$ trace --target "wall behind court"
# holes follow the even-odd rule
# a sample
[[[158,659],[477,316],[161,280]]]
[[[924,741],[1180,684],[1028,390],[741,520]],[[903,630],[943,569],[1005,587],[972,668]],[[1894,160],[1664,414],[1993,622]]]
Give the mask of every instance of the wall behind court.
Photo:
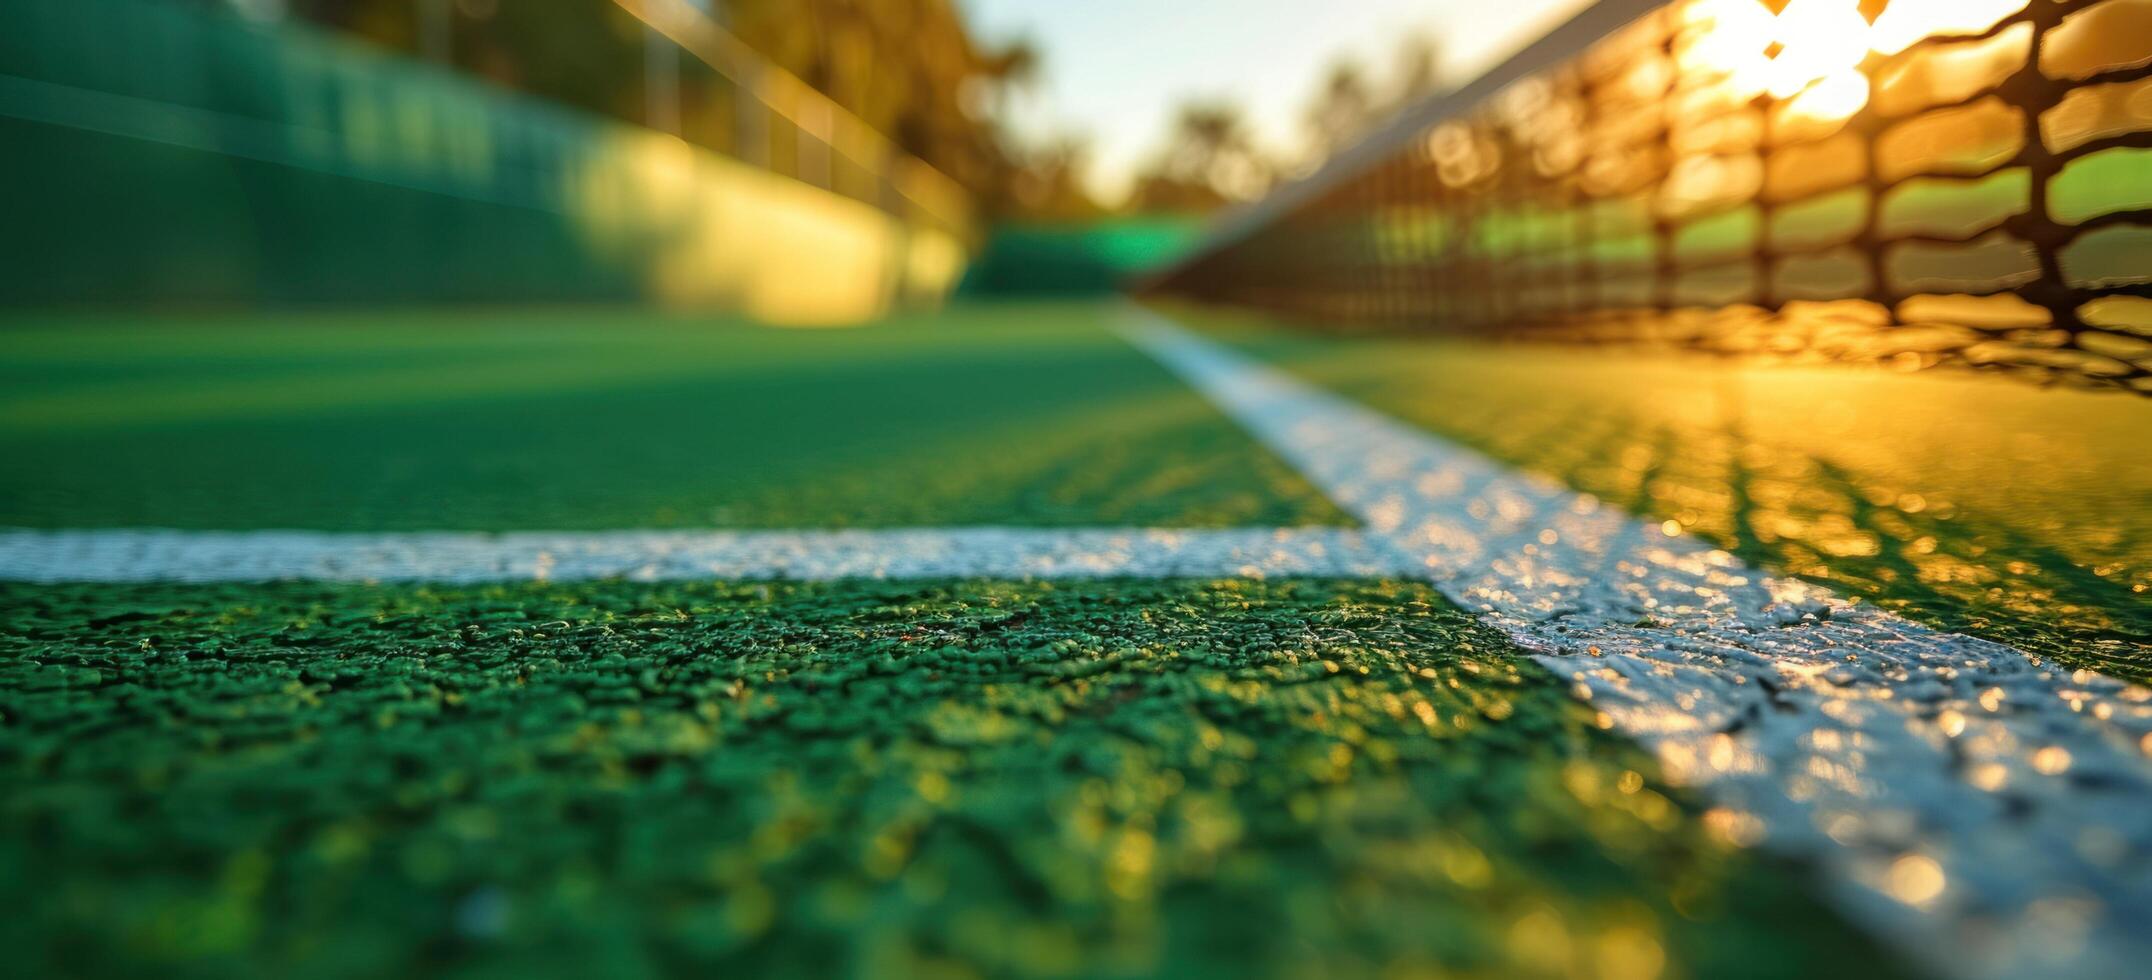
[[[894,306],[939,301],[957,282],[969,257],[966,232],[920,221],[755,168],[664,134],[587,116],[302,26],[256,24],[192,7],[125,0],[29,0],[8,5],[0,35],[0,206],[10,228],[0,239],[0,303],[15,305],[302,302],[372,303],[653,301],[731,310],[782,323],[863,320]]]

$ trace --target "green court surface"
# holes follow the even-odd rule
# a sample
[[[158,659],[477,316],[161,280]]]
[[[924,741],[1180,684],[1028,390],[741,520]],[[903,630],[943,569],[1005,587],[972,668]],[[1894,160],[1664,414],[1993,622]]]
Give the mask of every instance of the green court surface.
[[[1107,332],[1108,305],[1004,305],[901,319],[855,330],[786,330],[641,312],[599,310],[12,316],[0,323],[0,456],[0,526],[476,530],[987,525],[1268,526],[1346,522],[1318,492],[1163,370]]]
[[[1728,846],[1699,806],[1659,782],[1651,758],[1601,730],[1592,710],[1426,587],[1393,582],[1178,582],[586,585],[414,589],[351,585],[0,587],[0,706],[0,876],[9,956],[26,975],[259,977],[752,975],[1143,976],[1789,977],[1898,974],[1894,960],[1814,903],[1798,872]]]
[[[1597,977],[1896,975],[1900,964],[1820,902],[1806,870],[1747,850],[1742,821],[1664,783],[1654,759],[1507,642],[1420,584],[1373,580],[1092,582],[59,585],[0,584],[0,884],[10,908],[0,939],[33,975],[210,977],[747,975]],[[1319,492],[1195,393],[1110,333],[1112,305],[983,305],[852,330],[800,331],[610,310],[15,317],[0,336],[0,526],[451,530],[1010,525],[1257,526],[1348,522]],[[1208,317],[1211,334],[1403,419],[1846,595],[2124,677],[2152,677],[2147,460],[2134,450],[2152,402],[1965,376],[1757,365],[1650,354],[1316,336]]]
[[[2152,400],[2115,392],[2041,388],[2014,379],[1949,369],[1909,374],[1849,365],[1799,365],[1636,350],[1514,345],[1408,337],[1351,337],[1285,328],[1249,317],[1212,314],[1196,319],[1214,335],[1309,379],[1492,456],[1705,538],[1766,570],[1791,573],[1931,623],[2004,641],[2032,654],[2141,681],[2152,681],[2152,458],[2143,448],[2152,427]]]

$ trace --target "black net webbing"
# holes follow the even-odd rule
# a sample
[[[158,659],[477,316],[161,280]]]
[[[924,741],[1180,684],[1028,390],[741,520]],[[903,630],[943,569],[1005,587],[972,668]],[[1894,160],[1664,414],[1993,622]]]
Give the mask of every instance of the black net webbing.
[[[1688,0],[1668,5],[1460,115],[1430,126],[1393,152],[1256,228],[1207,248],[1154,284],[1160,293],[1264,308],[1315,322],[1561,340],[1646,340],[1697,348],[2004,368],[2050,379],[2152,392],[2152,0]]]

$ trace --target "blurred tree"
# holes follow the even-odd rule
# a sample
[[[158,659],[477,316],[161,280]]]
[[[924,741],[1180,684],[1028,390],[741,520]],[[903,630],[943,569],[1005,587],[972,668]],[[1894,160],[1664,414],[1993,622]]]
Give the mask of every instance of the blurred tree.
[[[1306,112],[1305,118],[1310,152],[1318,159],[1325,159],[1348,146],[1366,132],[1383,110],[1376,93],[1357,63],[1341,60],[1333,65]]]
[[[1087,168],[1090,152],[1088,140],[1081,136],[1065,135],[1038,148],[1019,154],[1019,163],[1011,177],[1011,194],[1015,205],[1010,213],[1034,220],[1073,222],[1103,217],[1107,212],[1083,185],[1082,178]]]
[[[1237,105],[1221,102],[1195,102],[1180,108],[1166,151],[1138,177],[1131,202],[1133,210],[1148,212],[1201,212],[1258,196],[1270,186],[1275,170],[1252,136]]]
[[[1448,87],[1444,77],[1446,67],[1442,48],[1438,39],[1426,34],[1413,34],[1404,38],[1397,49],[1393,69],[1391,92],[1385,107],[1387,111],[1394,112],[1444,91]]]
[[[995,51],[978,46],[948,0],[726,0],[730,28],[746,43],[826,95],[899,145],[969,187],[992,210],[1017,205],[1011,191],[1018,164],[997,114],[1006,107],[1008,90],[1034,82],[1041,64],[1035,48],[1023,41]]]
[[[643,91],[644,29],[639,21],[607,0],[538,3],[495,0],[286,0],[291,14],[350,33],[378,45],[416,55],[424,54],[426,20],[431,7],[449,14],[447,46],[455,65],[510,87],[600,114],[640,121],[644,110]]]
[[[1202,212],[1258,196],[1276,180],[1310,173],[1334,154],[1353,145],[1394,114],[1445,89],[1443,54],[1437,39],[1419,33],[1400,40],[1385,84],[1377,84],[1358,62],[1337,60],[1322,78],[1303,116],[1305,140],[1303,152],[1274,161],[1255,142],[1235,105],[1199,100],[1183,107],[1176,116],[1166,149],[1138,176],[1128,209],[1146,212]]]
[[[1415,34],[1403,39],[1394,53],[1388,84],[1379,86],[1369,80],[1369,73],[1351,60],[1335,63],[1311,101],[1305,117],[1307,136],[1306,155],[1297,162],[1296,174],[1311,173],[1332,156],[1354,145],[1398,112],[1445,89],[1441,48],[1431,36]]]

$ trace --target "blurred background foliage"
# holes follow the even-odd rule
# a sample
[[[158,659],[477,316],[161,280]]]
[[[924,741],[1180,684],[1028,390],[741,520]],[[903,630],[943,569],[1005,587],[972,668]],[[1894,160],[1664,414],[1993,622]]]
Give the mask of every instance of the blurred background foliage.
[[[898,146],[966,186],[989,217],[1026,222],[1089,222],[1124,214],[1200,214],[1259,196],[1276,182],[1305,174],[1405,104],[1438,91],[1442,76],[1441,50],[1427,36],[1407,36],[1383,72],[1347,59],[1336,63],[1308,99],[1304,144],[1287,153],[1255,140],[1242,107],[1229,99],[1197,98],[1182,106],[1126,202],[1101,203],[1083,186],[1091,139],[1081,132],[1018,139],[1011,124],[1017,98],[1051,69],[1027,39],[992,46],[976,38],[952,0],[702,0],[715,19],[745,44],[847,110]],[[293,16],[411,55],[447,61],[457,70],[578,109],[649,125],[647,27],[611,0],[559,0],[543,3],[496,0],[199,0],[262,17]],[[683,90],[682,134],[693,141],[728,150],[731,100]]]
[[[820,92],[898,146],[963,184],[990,214],[1023,213],[1091,217],[1101,212],[1073,183],[1078,146],[1021,147],[1005,136],[998,115],[1011,89],[1031,83],[1040,67],[1036,51],[1023,42],[992,48],[975,41],[948,0],[721,0],[709,6],[719,23],[765,58]],[[647,26],[610,0],[522,3],[499,0],[287,0],[282,12],[415,56],[445,58],[459,70],[566,105],[646,125],[651,123],[646,87]],[[683,91],[683,136],[728,150],[731,104],[722,94],[699,101]],[[244,9],[250,0],[224,0]]]

